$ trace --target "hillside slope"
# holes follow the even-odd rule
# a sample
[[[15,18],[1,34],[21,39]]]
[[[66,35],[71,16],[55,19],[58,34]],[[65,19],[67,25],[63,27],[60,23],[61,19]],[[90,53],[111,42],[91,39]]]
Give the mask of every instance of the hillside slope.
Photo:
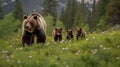
[[[52,37],[49,36],[48,35],[46,44],[34,44],[33,46],[29,47],[27,47],[27,46],[23,48],[21,44],[21,31],[20,29],[18,33],[15,33],[10,37],[6,41],[0,40],[0,66],[3,67],[120,67],[120,31],[115,31],[98,33],[88,34],[87,35],[86,39],[81,40],[65,41],[64,41],[60,43],[56,43],[52,41]]]

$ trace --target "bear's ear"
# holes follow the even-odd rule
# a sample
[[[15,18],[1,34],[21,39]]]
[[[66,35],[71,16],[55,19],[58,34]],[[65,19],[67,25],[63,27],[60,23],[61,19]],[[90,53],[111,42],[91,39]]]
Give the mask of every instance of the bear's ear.
[[[61,31],[63,28],[60,28]]]
[[[23,19],[27,19],[28,17],[27,16],[23,16]]]
[[[57,28],[54,29],[57,30]]]
[[[72,33],[74,31],[71,30],[70,32]]]
[[[37,20],[37,16],[32,17],[36,20]]]

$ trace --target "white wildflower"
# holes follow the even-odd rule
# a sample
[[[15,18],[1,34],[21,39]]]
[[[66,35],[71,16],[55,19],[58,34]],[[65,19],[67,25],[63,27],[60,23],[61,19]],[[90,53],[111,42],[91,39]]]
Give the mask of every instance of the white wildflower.
[[[77,52],[80,53],[80,51]]]
[[[29,58],[32,58],[32,56],[29,56]]]
[[[21,62],[22,61],[18,61],[19,65]]]
[[[90,39],[86,38],[86,42],[87,41]]]
[[[49,45],[51,43],[47,42],[46,45]]]
[[[66,67],[69,67],[69,65],[66,65]]]
[[[20,50],[24,49],[22,48],[22,47],[18,49]]]
[[[63,63],[66,64],[65,60]]]
[[[103,49],[105,50],[108,49],[104,47]]]
[[[119,60],[120,58],[120,57],[117,57],[115,58]]]
[[[9,59],[5,60],[9,62],[10,60]]]
[[[62,48],[63,52],[65,49],[66,48]]]
[[[80,53],[77,52],[74,54],[78,55]]]
[[[100,45],[101,49],[103,46],[104,45]]]
[[[10,48],[14,47],[12,46],[11,44]]]
[[[118,45],[117,48],[120,48],[120,45]]]
[[[93,50],[97,52],[99,50],[95,49]]]

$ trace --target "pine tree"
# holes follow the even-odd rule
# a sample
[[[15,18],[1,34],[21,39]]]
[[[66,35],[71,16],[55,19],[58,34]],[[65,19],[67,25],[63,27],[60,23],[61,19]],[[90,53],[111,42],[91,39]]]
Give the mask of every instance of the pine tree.
[[[43,7],[42,14],[45,16],[49,14],[53,16],[53,26],[55,26],[57,21],[57,7],[58,1],[56,0],[43,0]]]
[[[110,0],[110,2],[107,7],[105,17],[106,22],[107,20],[107,24],[111,24],[109,25],[113,26],[117,24],[120,24],[120,0]]]
[[[16,0],[14,9],[13,13],[13,17],[18,20],[22,21],[23,14],[24,12],[22,7],[21,0]]]
[[[105,23],[104,19],[105,15],[107,6],[109,4],[110,0],[99,0],[96,6],[97,7],[96,10],[96,20],[97,26],[96,24],[96,29],[105,30],[106,21]]]
[[[75,15],[77,6],[76,1],[77,0],[68,0],[68,2],[64,13],[63,14],[65,15],[62,15],[63,17],[62,16],[63,20],[62,18],[63,24],[64,24],[66,29],[71,28],[72,28],[75,22],[74,23],[75,19]]]
[[[2,4],[1,0],[0,1],[0,19],[3,19],[4,17],[2,8]]]

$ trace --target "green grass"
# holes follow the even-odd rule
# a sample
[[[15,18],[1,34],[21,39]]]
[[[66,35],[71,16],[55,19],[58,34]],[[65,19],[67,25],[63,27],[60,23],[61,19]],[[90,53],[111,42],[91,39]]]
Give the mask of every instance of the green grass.
[[[54,39],[50,36],[47,36],[47,40],[46,44],[33,44],[33,46],[29,47],[27,46],[23,48],[21,42],[21,31],[20,29],[18,33],[14,33],[10,36],[9,36],[7,40],[0,40],[0,67],[120,67],[120,31],[105,32],[99,33],[87,34],[86,39],[80,40],[66,41],[64,39],[64,41],[60,43],[58,42],[56,43],[52,41]]]

